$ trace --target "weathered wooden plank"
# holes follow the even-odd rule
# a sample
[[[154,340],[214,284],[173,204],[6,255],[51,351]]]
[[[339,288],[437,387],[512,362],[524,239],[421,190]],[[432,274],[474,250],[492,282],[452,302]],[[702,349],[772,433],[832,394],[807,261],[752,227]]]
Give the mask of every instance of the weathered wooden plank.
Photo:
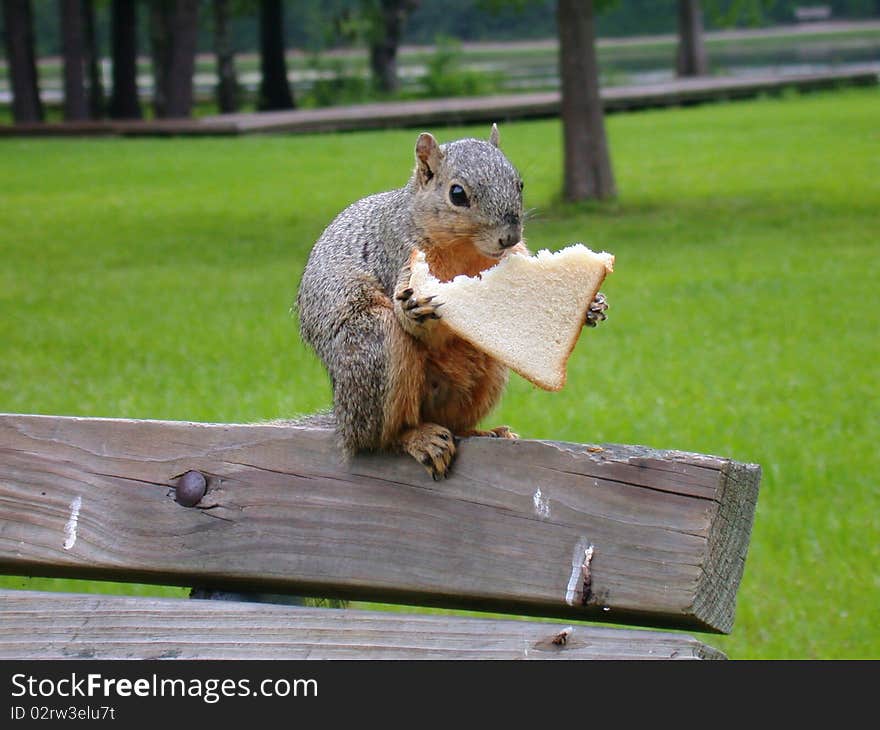
[[[71,576],[335,596],[551,616],[565,616],[721,631],[730,630],[756,502],[760,468],[721,458],[627,446],[598,447],[524,440],[471,439],[462,441],[451,478],[435,484],[412,458],[390,455],[367,455],[344,464],[329,430],[280,425],[237,425],[6,415],[0,417],[0,572]],[[208,493],[194,509],[176,503],[173,488],[179,476],[192,468],[208,475]]]
[[[454,616],[278,606],[236,602],[61,594],[0,590],[0,659],[470,659],[724,659],[723,653],[687,635],[652,631]]]
[[[561,100],[559,91],[379,103],[342,107],[205,117],[201,121],[206,127],[213,124],[235,124],[241,133],[302,132],[323,132],[410,126],[426,127],[439,124],[459,124],[553,117],[560,115]],[[794,75],[769,74],[746,77],[712,77],[676,79],[660,83],[611,87],[601,89],[601,101],[606,112],[613,112],[754,97],[763,93],[773,93],[792,88],[805,91],[833,88],[844,85],[877,85],[878,77],[876,71],[866,68],[862,70],[833,71]]]
[[[19,125],[0,125],[0,136],[55,137],[130,136],[227,136],[239,134],[238,126],[218,119],[210,124],[203,124],[199,118],[186,119],[114,120],[110,119],[40,123],[31,123]]]

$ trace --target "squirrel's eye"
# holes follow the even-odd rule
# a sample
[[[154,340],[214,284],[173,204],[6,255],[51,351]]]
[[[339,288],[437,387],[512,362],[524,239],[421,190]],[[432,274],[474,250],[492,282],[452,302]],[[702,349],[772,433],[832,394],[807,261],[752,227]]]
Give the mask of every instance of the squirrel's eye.
[[[455,184],[450,187],[449,198],[453,205],[461,207],[469,207],[470,203],[467,195],[461,185]]]
[[[519,183],[519,190],[522,192],[524,188],[524,181],[520,180]]]

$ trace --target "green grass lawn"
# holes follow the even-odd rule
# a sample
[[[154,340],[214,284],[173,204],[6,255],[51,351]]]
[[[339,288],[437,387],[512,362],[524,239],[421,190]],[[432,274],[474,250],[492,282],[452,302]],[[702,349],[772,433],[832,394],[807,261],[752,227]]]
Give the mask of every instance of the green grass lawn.
[[[582,339],[570,363],[568,385],[561,393],[543,393],[515,376],[494,422],[510,423],[525,437],[641,444],[719,454],[762,464],[764,476],[733,635],[706,639],[736,657],[880,657],[880,494],[877,477],[880,244],[880,94],[872,89],[614,116],[608,123],[621,199],[610,205],[567,206],[559,203],[560,129],[554,121],[502,125],[502,145],[526,179],[526,204],[536,211],[526,230],[533,250],[581,241],[617,254],[616,271],[604,287],[612,304],[610,322]],[[302,346],[289,311],[309,247],[334,215],[357,197],[402,184],[410,172],[414,130],[336,135],[203,140],[3,140],[0,146],[0,411],[219,421],[250,421],[290,416],[328,405],[331,388],[316,359]],[[435,129],[442,141],[465,133],[486,136],[483,129]],[[0,584],[43,588],[49,581],[7,578]]]

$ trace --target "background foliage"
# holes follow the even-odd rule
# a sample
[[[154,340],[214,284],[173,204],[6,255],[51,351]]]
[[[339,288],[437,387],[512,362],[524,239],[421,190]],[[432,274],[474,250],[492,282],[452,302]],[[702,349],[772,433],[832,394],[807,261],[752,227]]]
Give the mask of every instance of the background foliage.
[[[455,0],[423,0],[408,21],[404,37],[404,43],[426,44],[434,42],[437,36],[451,36],[463,41],[531,39],[556,37],[555,0],[531,0],[527,2]],[[831,5],[833,19],[852,19],[880,16],[880,0],[823,0],[821,4],[796,0],[715,0],[707,5],[706,28],[794,23],[794,9],[801,5],[820,4]],[[290,49],[317,50],[340,42],[341,37],[333,31],[334,19],[355,10],[361,0],[285,0],[285,35]],[[676,0],[616,0],[600,10],[598,21],[599,36],[619,36],[643,34],[674,33],[676,29]],[[56,55],[60,54],[57,3],[43,0],[33,3],[38,51],[40,55]],[[255,0],[240,0],[236,4],[239,11],[232,24],[235,49],[241,52],[255,52],[258,46]],[[211,51],[210,0],[202,0],[199,51]],[[97,19],[99,37],[106,46],[109,36],[109,12],[100,12]],[[141,35],[142,53],[148,53],[148,35],[144,31]],[[140,28],[147,28],[145,3],[141,3],[142,20]],[[97,0],[98,10],[107,5],[106,0]]]

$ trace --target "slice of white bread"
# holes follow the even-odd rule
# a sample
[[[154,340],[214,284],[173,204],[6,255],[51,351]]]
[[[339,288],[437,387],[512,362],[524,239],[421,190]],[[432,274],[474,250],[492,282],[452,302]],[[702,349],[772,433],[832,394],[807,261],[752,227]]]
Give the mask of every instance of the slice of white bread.
[[[607,273],[613,270],[614,256],[608,253],[595,253],[580,243],[554,253],[543,250],[532,256],[512,254],[477,277],[459,276],[448,282],[441,282],[431,274],[422,252],[415,252],[412,261],[412,276],[410,284],[418,296],[435,296],[443,305],[438,311],[442,321],[454,332],[538,386],[548,390],[560,390],[565,383],[567,361],[583,329],[587,312]]]

